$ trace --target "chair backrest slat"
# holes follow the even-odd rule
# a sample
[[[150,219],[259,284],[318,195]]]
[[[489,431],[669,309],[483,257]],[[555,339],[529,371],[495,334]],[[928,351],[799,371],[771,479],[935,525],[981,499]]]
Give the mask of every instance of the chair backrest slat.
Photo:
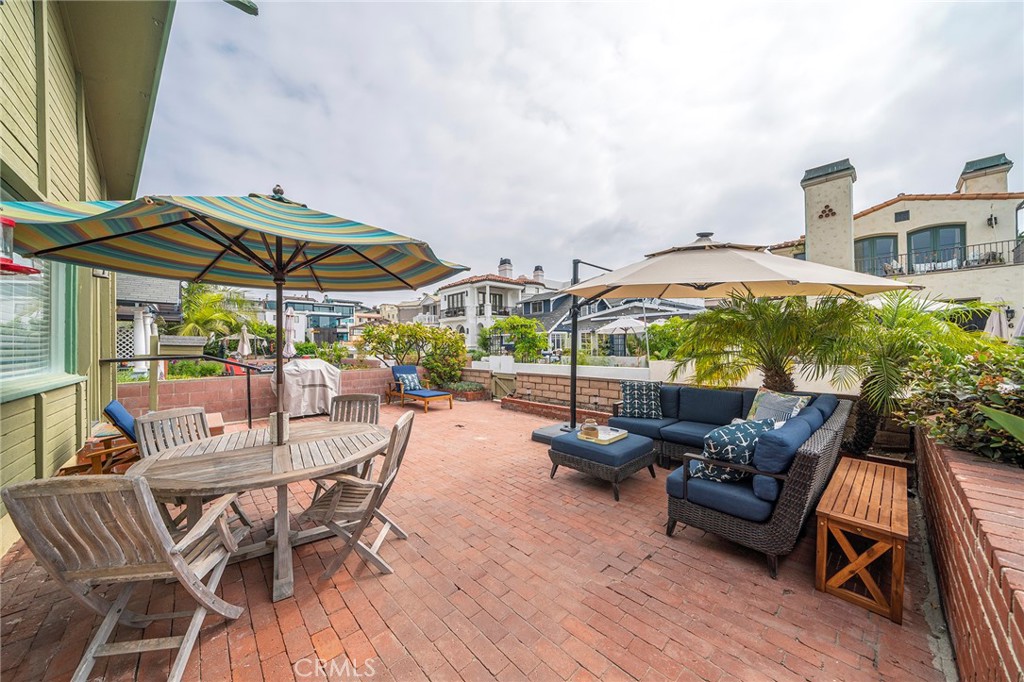
[[[172,544],[170,536],[156,512],[149,489],[144,480],[132,477],[94,477],[73,478],[62,477],[13,485],[2,491],[3,500],[26,545],[54,577],[68,583],[67,574],[87,570],[100,577],[106,572],[122,576],[131,575],[133,566],[152,573],[155,568],[171,571],[168,549]]]
[[[135,426],[141,457],[148,457],[172,447],[211,437],[204,408],[200,407],[189,407],[153,412],[137,418]]]
[[[375,394],[351,394],[336,396],[332,399],[330,420],[334,422],[354,422],[374,424],[379,423],[380,401],[380,396]]]
[[[410,436],[414,414],[406,411],[399,419],[393,428],[388,447],[378,480],[381,485],[380,495],[377,501],[377,507],[382,504],[388,493],[404,458]]]

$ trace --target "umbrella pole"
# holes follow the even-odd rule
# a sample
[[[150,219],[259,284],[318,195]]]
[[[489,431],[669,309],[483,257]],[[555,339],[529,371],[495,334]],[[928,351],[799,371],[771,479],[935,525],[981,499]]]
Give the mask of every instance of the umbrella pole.
[[[284,388],[283,365],[283,294],[284,276],[282,262],[282,244],[281,237],[276,237],[276,249],[277,271],[275,278],[277,319],[276,330],[276,367],[275,378],[277,390],[277,410],[276,417],[277,421],[275,445],[284,445],[284,398],[283,394]]]
[[[573,296],[571,306],[571,340],[570,345],[571,349],[570,376],[570,430],[575,429],[577,424],[577,365],[578,343],[578,320],[579,316],[578,297]],[[572,285],[579,284],[579,271],[580,259],[573,259]]]

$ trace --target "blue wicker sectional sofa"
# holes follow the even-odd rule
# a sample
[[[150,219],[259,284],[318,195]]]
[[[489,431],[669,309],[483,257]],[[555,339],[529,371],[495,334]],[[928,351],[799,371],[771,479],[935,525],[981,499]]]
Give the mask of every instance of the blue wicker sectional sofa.
[[[706,530],[766,554],[771,577],[777,577],[778,557],[792,552],[804,523],[816,505],[834,469],[852,404],[828,393],[818,396],[780,427],[758,437],[749,466],[704,457],[704,437],[712,431],[748,414],[755,397],[755,390],[734,391],[663,385],[660,389],[662,419],[648,419],[616,416],[609,419],[609,425],[653,438],[664,460],[682,460],[684,464],[667,478],[668,508],[667,534],[671,536],[679,522]],[[692,477],[699,464],[730,468],[745,475],[738,481],[719,481]]]

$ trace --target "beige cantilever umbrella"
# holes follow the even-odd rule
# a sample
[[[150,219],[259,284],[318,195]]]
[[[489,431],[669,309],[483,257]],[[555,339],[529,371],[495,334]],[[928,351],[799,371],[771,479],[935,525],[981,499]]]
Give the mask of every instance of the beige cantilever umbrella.
[[[635,297],[658,298],[723,298],[735,293],[763,297],[849,295],[861,296],[890,290],[912,288],[907,284],[894,280],[820,264],[772,254],[764,247],[715,242],[711,240],[711,233],[698,233],[698,239],[690,244],[650,254],[644,260],[595,277],[570,287],[567,292],[583,298],[620,298]]]
[[[650,254],[644,260],[606,273],[569,287],[565,291],[585,301],[574,300],[572,311],[570,390],[570,427],[576,427],[576,385],[577,325],[579,306],[598,298],[724,298],[734,294],[765,297],[849,295],[858,296],[900,289],[918,288],[898,281],[820,264],[771,254],[766,247],[714,242],[710,232],[703,232],[690,244]]]

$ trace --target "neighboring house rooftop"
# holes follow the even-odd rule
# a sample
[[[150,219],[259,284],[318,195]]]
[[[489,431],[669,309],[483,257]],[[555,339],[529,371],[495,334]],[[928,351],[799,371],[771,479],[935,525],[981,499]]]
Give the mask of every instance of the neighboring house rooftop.
[[[767,250],[772,251],[799,246],[805,242],[805,235],[798,238],[769,245]]]
[[[523,286],[523,281],[516,279],[493,274],[486,274],[473,276],[447,284],[443,286],[439,287],[438,291],[452,288],[467,285],[483,282],[493,282],[518,286]]]
[[[903,201],[953,201],[988,200],[1024,199],[1024,192],[984,193],[963,194],[959,193],[939,194],[903,194],[854,214],[854,220]]]

